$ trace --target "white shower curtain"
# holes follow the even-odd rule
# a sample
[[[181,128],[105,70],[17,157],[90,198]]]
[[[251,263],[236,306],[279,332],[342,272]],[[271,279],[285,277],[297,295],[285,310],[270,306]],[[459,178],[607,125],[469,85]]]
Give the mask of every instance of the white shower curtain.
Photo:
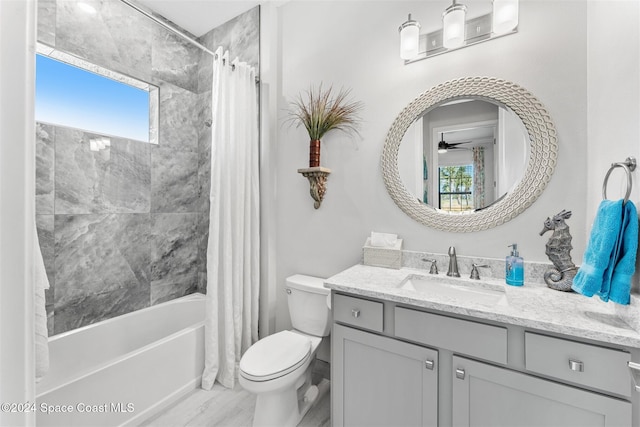
[[[254,69],[236,59],[231,63],[222,48],[217,48],[214,60],[213,72],[210,219],[207,255],[207,288],[205,330],[205,366],[202,379],[202,389],[210,390],[216,380],[224,386],[230,388],[234,387],[238,363],[241,356],[251,344],[258,339],[259,251],[259,180],[258,159],[259,153],[257,95]]]
[[[47,275],[43,257],[37,233],[37,229],[34,216],[33,226],[34,232],[34,252],[35,274],[34,278],[35,284],[34,310],[35,314],[35,372],[36,382],[40,382],[49,370],[49,356],[46,299],[45,291],[50,288],[50,284]]]

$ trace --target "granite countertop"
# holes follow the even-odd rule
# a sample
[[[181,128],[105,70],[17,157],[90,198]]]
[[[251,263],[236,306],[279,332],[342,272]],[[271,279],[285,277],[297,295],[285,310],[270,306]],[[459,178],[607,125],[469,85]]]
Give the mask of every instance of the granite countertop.
[[[400,284],[410,275],[430,276],[426,270],[404,267],[398,270],[358,264],[325,280],[325,287],[340,292],[390,301],[444,312],[515,325],[587,339],[636,348],[640,348],[640,333],[623,321],[616,313],[613,303],[604,303],[598,297],[588,298],[576,293],[551,290],[543,284],[527,283],[521,287],[508,286],[501,280],[492,279],[482,280],[494,286],[503,286],[506,294],[506,301],[490,305],[476,302],[471,298],[455,298],[448,296],[427,294],[399,288]],[[469,279],[456,279],[470,286],[479,282]],[[446,274],[440,273],[441,277],[451,280]]]

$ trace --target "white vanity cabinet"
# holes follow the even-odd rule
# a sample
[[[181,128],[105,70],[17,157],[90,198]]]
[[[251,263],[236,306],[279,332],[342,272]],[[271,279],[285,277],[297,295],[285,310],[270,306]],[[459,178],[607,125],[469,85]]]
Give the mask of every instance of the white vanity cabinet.
[[[631,427],[638,416],[638,394],[633,392],[627,364],[631,359],[631,350],[637,358],[637,351],[585,341],[516,326],[408,306],[394,302],[338,293],[333,291],[334,326],[332,333],[332,426],[547,426],[551,427],[574,426]]]

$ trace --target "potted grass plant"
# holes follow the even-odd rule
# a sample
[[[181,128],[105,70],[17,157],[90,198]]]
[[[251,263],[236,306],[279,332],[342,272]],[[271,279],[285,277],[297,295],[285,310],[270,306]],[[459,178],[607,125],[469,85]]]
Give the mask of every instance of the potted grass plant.
[[[302,125],[308,132],[310,139],[309,168],[320,167],[320,149],[322,137],[328,132],[335,130],[356,134],[360,119],[358,115],[363,106],[361,102],[353,102],[348,99],[350,91],[343,88],[335,93],[331,85],[325,90],[321,84],[316,88],[312,87],[303,94],[300,94],[296,100],[292,102],[289,112],[289,120],[298,127]]]

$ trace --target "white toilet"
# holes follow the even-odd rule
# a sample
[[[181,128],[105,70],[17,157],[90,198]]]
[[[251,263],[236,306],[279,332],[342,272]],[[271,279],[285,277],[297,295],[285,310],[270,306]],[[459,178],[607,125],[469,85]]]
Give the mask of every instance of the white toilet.
[[[286,279],[286,291],[288,295],[288,305],[293,328],[291,331],[283,331],[266,337],[253,344],[241,358],[239,366],[239,382],[244,389],[257,395],[253,426],[296,426],[319,396],[318,387],[311,384],[312,362],[322,338],[330,334],[331,316],[328,304],[329,289],[323,288],[323,279],[302,275],[294,275]]]

